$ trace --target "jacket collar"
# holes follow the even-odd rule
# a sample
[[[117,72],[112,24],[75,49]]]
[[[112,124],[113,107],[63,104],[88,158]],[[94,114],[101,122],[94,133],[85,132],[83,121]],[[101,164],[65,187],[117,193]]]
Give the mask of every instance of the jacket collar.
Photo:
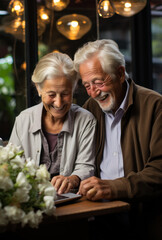
[[[131,107],[132,104],[133,106],[133,100],[134,94],[136,90],[136,86],[132,79],[128,79],[127,82],[128,80],[129,86],[128,99],[128,103],[126,111],[127,110],[129,110],[127,109]]]
[[[33,122],[32,126],[31,126],[29,131],[31,131],[33,133],[37,132],[37,131],[42,129],[42,118],[43,108],[43,104],[41,101],[41,103],[35,106],[34,108],[35,108],[33,112]]]

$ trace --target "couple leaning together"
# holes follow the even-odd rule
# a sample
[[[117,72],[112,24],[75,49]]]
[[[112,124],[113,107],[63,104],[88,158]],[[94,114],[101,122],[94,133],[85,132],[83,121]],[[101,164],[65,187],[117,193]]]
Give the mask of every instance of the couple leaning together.
[[[103,199],[113,200],[114,199],[126,200],[132,202],[148,202],[148,200],[155,200],[162,194],[162,99],[161,95],[153,91],[137,85],[130,79],[126,71],[125,64],[125,60],[116,43],[111,40],[98,40],[86,44],[76,52],[73,62],[67,54],[57,53],[50,53],[40,59],[33,73],[32,80],[35,85],[41,99],[41,103],[33,107],[24,110],[16,119],[10,139],[9,141],[21,146],[24,150],[25,156],[33,158],[37,164],[46,164],[47,168],[51,175],[51,181],[58,193],[64,193],[74,189],[79,189],[79,193],[85,196],[92,201]],[[90,97],[82,108],[72,103],[73,92],[77,83],[78,78],[81,78],[83,84],[87,92]]]

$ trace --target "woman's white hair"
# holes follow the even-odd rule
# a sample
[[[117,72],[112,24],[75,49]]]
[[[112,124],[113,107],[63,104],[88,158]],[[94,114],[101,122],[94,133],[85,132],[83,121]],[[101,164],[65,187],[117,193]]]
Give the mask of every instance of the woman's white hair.
[[[96,55],[98,58],[102,67],[103,71],[108,74],[113,75],[115,74],[117,69],[119,66],[123,66],[125,68],[125,60],[124,56],[120,51],[118,46],[116,42],[112,40],[108,39],[105,39],[101,40],[97,40],[93,42],[89,42],[84,45],[80,49],[79,48],[75,54],[74,59],[74,66],[75,70],[79,73],[79,67],[82,63]],[[128,74],[125,69],[125,74],[126,79],[128,78]]]
[[[32,81],[36,84],[41,88],[43,84],[44,81],[50,79],[57,77],[65,77],[72,82],[73,91],[77,83],[78,77],[77,73],[74,69],[73,62],[71,58],[66,54],[60,53],[55,53],[51,52],[53,53],[49,53],[41,58],[37,64],[33,73],[32,77]]]

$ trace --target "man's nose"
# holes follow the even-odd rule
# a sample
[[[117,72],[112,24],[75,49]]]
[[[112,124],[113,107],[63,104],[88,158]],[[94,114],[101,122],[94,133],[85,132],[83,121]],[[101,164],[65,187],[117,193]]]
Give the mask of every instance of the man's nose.
[[[99,96],[101,92],[101,90],[96,88],[94,85],[91,85],[91,88],[89,93],[91,93],[89,95],[93,98],[95,98]]]

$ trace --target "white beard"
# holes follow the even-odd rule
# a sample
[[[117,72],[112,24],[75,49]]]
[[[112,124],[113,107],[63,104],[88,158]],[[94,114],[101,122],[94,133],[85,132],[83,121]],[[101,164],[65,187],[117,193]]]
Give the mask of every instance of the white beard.
[[[106,92],[101,92],[100,96],[99,96],[93,99],[98,102],[99,105],[103,111],[112,111],[115,107],[115,101],[111,94],[112,93]],[[99,103],[99,99],[100,99],[104,98],[102,97],[106,95],[109,94],[109,103],[106,104],[106,102],[101,103],[100,101]]]

